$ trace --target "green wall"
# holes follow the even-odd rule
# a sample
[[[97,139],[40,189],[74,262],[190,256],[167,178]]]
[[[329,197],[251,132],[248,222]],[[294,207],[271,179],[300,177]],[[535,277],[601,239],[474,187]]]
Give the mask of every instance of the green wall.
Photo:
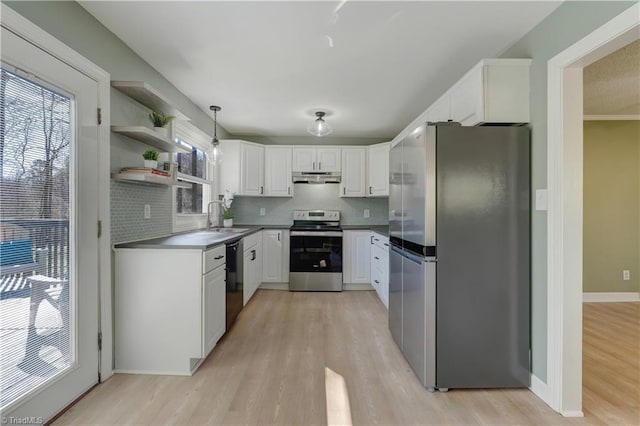
[[[640,180],[640,121],[585,121],[584,126],[584,235],[583,286],[584,292],[640,292],[640,282],[638,278],[640,254],[639,250]],[[631,278],[628,282],[622,280],[622,271],[626,269],[630,270]]]
[[[602,1],[570,1],[563,4],[519,41],[505,51],[501,56],[505,58],[533,58],[530,76],[530,101],[532,140],[532,197],[535,197],[535,190],[547,188],[547,64],[548,60],[638,2]],[[532,351],[532,371],[541,381],[546,382],[547,360],[547,265],[546,261],[547,251],[547,212],[533,211],[532,216]]]

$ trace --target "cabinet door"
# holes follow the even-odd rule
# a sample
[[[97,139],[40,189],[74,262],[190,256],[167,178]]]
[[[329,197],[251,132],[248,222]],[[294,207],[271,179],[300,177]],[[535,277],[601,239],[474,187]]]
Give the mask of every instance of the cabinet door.
[[[244,251],[243,258],[243,307],[247,304],[253,294],[253,284],[255,280],[253,276],[254,272],[252,265],[254,258],[254,252],[253,248],[248,250]]]
[[[241,195],[251,195],[256,196],[263,195],[264,191],[264,146],[242,143],[240,148],[241,154]]]
[[[317,148],[317,159],[318,163],[317,168],[318,171],[329,172],[341,172],[341,148]]]
[[[263,261],[262,282],[284,282],[283,277],[283,259],[284,252],[283,247],[284,245],[283,230],[263,230]]]
[[[348,283],[370,283],[370,231],[344,231],[343,263],[343,282]]]
[[[202,331],[203,357],[207,356],[215,346],[224,333],[226,328],[225,299],[226,284],[225,283],[225,267],[221,266],[203,276],[202,305]]]
[[[472,126],[484,121],[484,91],[483,70],[483,66],[477,66],[466,75],[450,89],[450,98],[451,116],[453,121],[458,122],[465,126]]]
[[[270,196],[275,196],[284,197],[293,196],[292,171],[292,149],[289,147],[279,147],[265,146],[265,195]]]
[[[442,96],[433,104],[429,108],[427,112],[427,121],[432,122],[445,122],[451,119],[450,102],[450,94],[447,92]]]
[[[292,150],[293,161],[292,170],[296,172],[308,172],[317,171],[316,169],[317,165],[316,160],[316,148],[302,148],[294,147]]]
[[[342,175],[340,197],[365,197],[365,184],[366,176],[365,172],[366,166],[366,148],[342,148],[342,162],[343,168]]]
[[[389,196],[389,161],[390,143],[383,143],[381,144],[371,145],[368,149],[368,166],[367,170],[368,180],[367,196]]]

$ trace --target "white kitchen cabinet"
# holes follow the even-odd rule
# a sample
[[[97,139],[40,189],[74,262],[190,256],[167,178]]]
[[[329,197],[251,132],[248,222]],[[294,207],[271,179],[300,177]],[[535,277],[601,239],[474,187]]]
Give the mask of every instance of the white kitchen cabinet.
[[[342,150],[342,164],[343,168],[340,186],[340,197],[364,197],[366,192],[366,157],[367,149],[364,147],[344,147]]]
[[[529,99],[529,72],[532,59],[484,59],[475,66],[431,105],[402,130],[391,142],[392,147],[427,121],[434,122],[451,120],[466,126],[471,126],[488,123],[526,123],[530,122]]]
[[[487,59],[480,62],[466,74],[449,90],[451,119],[464,125],[469,126],[485,123],[525,123],[529,121],[529,77],[530,59]]]
[[[241,154],[241,162],[240,169],[241,173],[240,192],[241,195],[256,196],[264,194],[264,156],[265,150],[264,146],[257,144],[242,143],[240,146]]]
[[[450,96],[449,91],[443,95],[430,106],[427,111],[427,121],[432,122],[445,122],[451,119],[450,100]]]
[[[375,232],[371,232],[370,236],[371,258],[371,283],[384,305],[388,308],[389,288],[389,249],[388,238]]]
[[[366,284],[370,283],[370,231],[366,230],[345,230],[343,234],[343,283],[356,284]]]
[[[292,168],[292,148],[289,146],[265,146],[265,179],[264,183],[265,187],[264,195],[278,197],[293,197]]]
[[[202,301],[203,325],[202,329],[203,335],[202,340],[204,345],[203,350],[204,356],[208,355],[215,346],[218,340],[224,335],[226,327],[225,300],[226,294],[226,282],[225,267],[223,265],[204,275],[203,282]]]
[[[388,142],[368,146],[367,188],[366,195],[369,197],[388,197],[389,193],[389,162],[390,142]]]
[[[292,168],[294,172],[337,172],[341,171],[341,149],[334,147],[293,147],[292,151],[293,161],[293,166]]]
[[[132,248],[114,250],[115,263],[114,314],[115,328],[115,371],[121,373],[191,375],[205,358],[225,331],[225,244],[206,251],[194,249],[154,249]]]
[[[264,192],[264,145],[238,140],[221,140],[220,144],[223,154],[222,162],[219,167],[219,193],[223,194],[226,189],[238,195],[251,196],[262,196]]]
[[[318,171],[327,172],[341,172],[341,148],[318,148],[317,151]]]
[[[261,283],[262,277],[262,232],[260,231],[243,238],[243,248],[242,283],[243,289],[243,306],[247,304]]]
[[[264,229],[262,232],[262,245],[263,251],[262,282],[269,283],[285,283],[289,281],[289,231],[284,229]]]

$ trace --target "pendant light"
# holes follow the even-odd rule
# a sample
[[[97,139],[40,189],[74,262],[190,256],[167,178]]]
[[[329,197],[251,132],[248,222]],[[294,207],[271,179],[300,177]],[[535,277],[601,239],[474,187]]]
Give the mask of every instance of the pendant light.
[[[319,111],[314,114],[318,117],[317,118],[312,125],[307,128],[307,132],[315,136],[321,137],[330,134],[333,130],[325,121],[323,118],[326,114],[325,112]]]
[[[212,105],[208,108],[214,113],[214,135],[212,140],[210,149],[207,152],[207,158],[210,163],[214,165],[219,165],[222,161],[223,152],[220,146],[220,143],[217,137],[217,112],[221,111],[222,108],[220,106]]]

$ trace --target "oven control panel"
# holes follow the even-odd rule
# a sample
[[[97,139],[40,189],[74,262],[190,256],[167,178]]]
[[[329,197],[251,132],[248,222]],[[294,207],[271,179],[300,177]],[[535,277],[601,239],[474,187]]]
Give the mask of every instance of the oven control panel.
[[[311,210],[297,210],[293,212],[293,220],[326,221],[340,221],[340,211]]]

